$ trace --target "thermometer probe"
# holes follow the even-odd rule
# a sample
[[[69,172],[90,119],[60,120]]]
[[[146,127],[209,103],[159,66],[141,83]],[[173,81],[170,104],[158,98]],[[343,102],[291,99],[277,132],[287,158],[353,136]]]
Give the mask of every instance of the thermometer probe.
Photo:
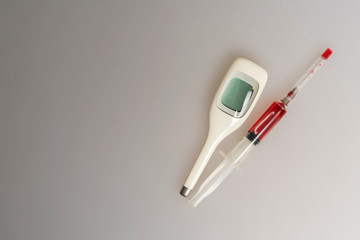
[[[305,73],[286,96],[279,102],[277,101],[273,102],[270,106],[249,130],[248,133],[227,155],[222,152],[220,152],[224,159],[223,161],[204,182],[197,193],[189,201],[191,205],[195,207],[207,196],[212,193],[231,172],[235,168],[239,168],[252,148],[258,145],[264,137],[265,137],[287,112],[286,107],[303,87],[313,76],[320,68],[332,53],[332,49],[327,49],[321,56]]]

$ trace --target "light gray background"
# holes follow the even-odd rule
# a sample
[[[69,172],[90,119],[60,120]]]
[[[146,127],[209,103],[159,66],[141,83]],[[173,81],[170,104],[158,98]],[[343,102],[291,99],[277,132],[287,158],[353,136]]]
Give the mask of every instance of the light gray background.
[[[101,1],[1,0],[0,7],[0,240],[45,239],[324,239],[360,239],[360,168],[358,140],[360,127],[359,94],[360,15],[357,1]],[[265,90],[248,121],[220,145],[219,149],[229,151],[273,100],[277,100],[293,85],[306,69],[328,46],[335,52],[326,65],[298,96],[281,122],[245,162],[242,173],[234,172],[217,191],[194,210],[178,193],[186,178],[206,138],[209,106],[219,84],[231,63],[238,57],[246,57],[267,69],[269,77]],[[221,159],[217,150],[205,174],[210,172]]]

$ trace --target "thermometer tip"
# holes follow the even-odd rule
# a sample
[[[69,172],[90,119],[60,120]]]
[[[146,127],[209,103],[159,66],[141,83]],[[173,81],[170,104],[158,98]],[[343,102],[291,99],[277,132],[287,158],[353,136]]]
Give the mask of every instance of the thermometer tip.
[[[321,56],[322,58],[326,60],[327,59],[328,59],[333,52],[329,47]]]
[[[188,187],[183,186],[180,192],[181,195],[185,197],[187,197],[189,195],[190,191],[190,189],[186,188]]]

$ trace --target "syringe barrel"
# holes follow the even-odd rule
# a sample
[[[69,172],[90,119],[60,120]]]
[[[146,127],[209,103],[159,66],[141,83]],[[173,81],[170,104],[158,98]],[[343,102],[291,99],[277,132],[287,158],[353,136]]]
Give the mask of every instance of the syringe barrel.
[[[281,119],[286,113],[287,112],[285,103],[274,101],[270,106],[265,112],[249,130],[247,137],[250,141],[253,141],[255,145],[259,143],[271,130]]]
[[[233,164],[237,167],[239,168],[244,160],[245,160],[247,156],[255,145],[254,146],[254,142],[250,141],[247,137],[245,137],[225,156],[224,156],[226,160],[230,161]]]

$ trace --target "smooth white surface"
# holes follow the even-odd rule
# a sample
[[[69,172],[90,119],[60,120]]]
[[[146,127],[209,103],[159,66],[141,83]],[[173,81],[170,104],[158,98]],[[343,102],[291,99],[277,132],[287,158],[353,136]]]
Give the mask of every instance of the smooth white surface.
[[[360,42],[358,1],[156,1],[39,1],[2,0],[0,7],[0,239],[218,239],[360,239],[360,167],[358,142],[360,116],[359,105],[360,95],[359,66]],[[283,119],[244,163],[242,173],[235,172],[209,197],[195,209],[188,206],[179,191],[206,137],[209,107],[216,90],[229,65],[238,57],[248,58],[266,69],[269,74],[267,85],[256,107],[243,128],[248,128],[273,101],[282,97],[309,66],[328,46],[334,50],[333,56],[296,98]],[[247,131],[242,128],[227,139],[218,149],[228,152]],[[214,163],[222,158],[219,154]]]

